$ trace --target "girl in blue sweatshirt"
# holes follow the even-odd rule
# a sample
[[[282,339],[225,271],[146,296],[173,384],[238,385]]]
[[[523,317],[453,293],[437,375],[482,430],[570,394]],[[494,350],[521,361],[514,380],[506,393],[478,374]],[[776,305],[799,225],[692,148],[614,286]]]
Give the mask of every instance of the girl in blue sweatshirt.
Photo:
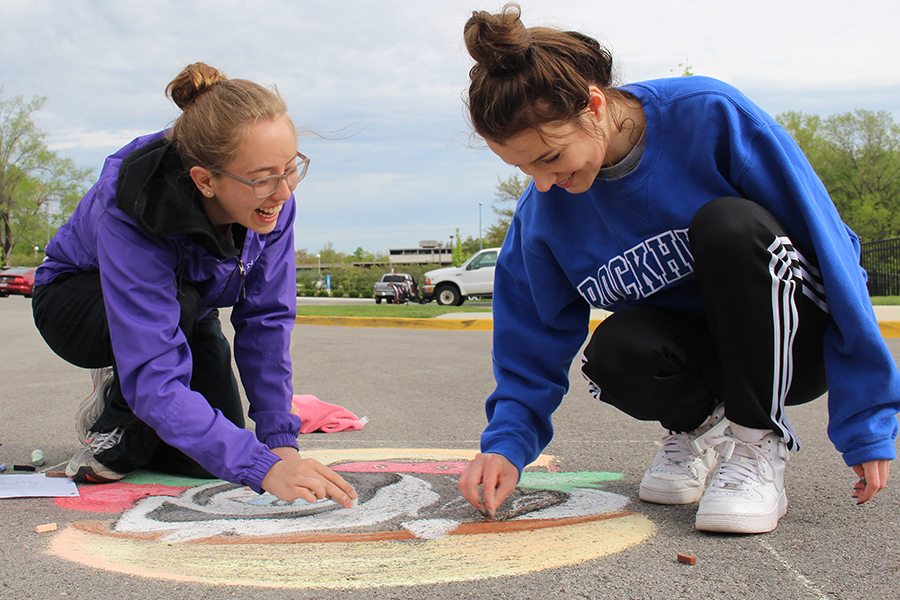
[[[592,334],[580,360],[591,394],[640,420],[657,420],[668,432],[641,482],[640,498],[651,503],[684,504],[698,501],[697,529],[754,534],[774,529],[787,507],[783,472],[790,453],[801,445],[785,413],[785,406],[808,402],[828,391],[830,438],[860,479],[853,492],[860,504],[884,488],[896,450],[900,388],[899,372],[880,334],[859,263],[859,239],[842,222],[820,180],[786,131],[733,87],[705,77],[684,77],[611,87],[612,56],[593,39],[578,33],[523,26],[517,5],[510,5],[500,14],[474,13],[464,29],[467,47],[474,60],[468,102],[473,127],[497,156],[534,178],[518,204],[497,265],[494,296],[494,367],[497,386],[485,404],[489,423],[482,436],[481,450],[458,482],[467,501],[491,515],[515,487],[523,468],[537,457],[552,437],[551,417],[568,388],[568,368],[587,337],[591,307],[613,312]]]

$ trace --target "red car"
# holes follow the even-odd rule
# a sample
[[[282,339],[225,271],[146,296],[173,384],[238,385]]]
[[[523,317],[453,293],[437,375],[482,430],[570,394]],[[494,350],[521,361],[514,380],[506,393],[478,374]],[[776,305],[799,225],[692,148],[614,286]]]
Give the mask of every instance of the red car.
[[[0,297],[6,297],[12,294],[17,294],[24,295],[27,299],[32,296],[34,285],[34,275],[37,267],[11,267],[0,270]]]

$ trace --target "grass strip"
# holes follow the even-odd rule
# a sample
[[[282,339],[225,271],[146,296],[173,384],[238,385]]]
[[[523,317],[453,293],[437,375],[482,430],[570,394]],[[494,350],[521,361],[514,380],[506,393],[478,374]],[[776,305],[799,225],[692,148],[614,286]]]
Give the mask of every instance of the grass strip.
[[[373,300],[373,305],[352,305],[298,306],[297,316],[347,317],[388,318],[433,318],[443,314],[456,313],[491,312],[490,308],[480,307],[475,304],[467,304],[461,307],[454,307],[435,305],[425,305],[411,304],[405,305],[387,304],[375,305]]]
[[[394,318],[433,318],[440,315],[451,313],[465,313],[492,312],[490,307],[480,306],[478,302],[468,302],[460,307],[443,306],[433,303],[424,305],[414,304],[400,305],[384,303],[377,305],[373,303],[364,305],[357,304],[351,305],[304,305],[298,306],[298,316],[332,317],[362,317],[371,318],[375,317]],[[879,306],[890,305],[900,305],[900,296],[871,297],[873,305]]]

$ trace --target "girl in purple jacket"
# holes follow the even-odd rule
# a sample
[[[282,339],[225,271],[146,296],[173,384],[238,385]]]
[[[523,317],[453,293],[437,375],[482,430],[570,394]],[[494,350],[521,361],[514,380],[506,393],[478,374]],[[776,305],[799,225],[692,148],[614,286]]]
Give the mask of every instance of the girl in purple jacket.
[[[94,391],[79,408],[76,425],[82,445],[65,471],[78,482],[111,482],[140,467],[196,477],[218,477],[288,501],[328,498],[349,507],[357,494],[340,476],[315,460],[301,458],[298,451],[299,419],[290,413],[293,392],[290,337],[296,314],[293,224],[295,209],[293,191],[306,173],[310,160],[296,150],[297,134],[281,96],[247,80],[230,80],[210,66],[198,62],[185,68],[167,87],[167,95],[184,111],[170,130],[138,138],[106,160],[100,178],[46,248],[47,258],[37,272],[33,303],[35,323],[50,347],[65,360],[92,371]],[[232,365],[231,349],[221,330],[219,307],[232,307],[234,355],[256,427],[254,433],[244,428],[243,408]]]

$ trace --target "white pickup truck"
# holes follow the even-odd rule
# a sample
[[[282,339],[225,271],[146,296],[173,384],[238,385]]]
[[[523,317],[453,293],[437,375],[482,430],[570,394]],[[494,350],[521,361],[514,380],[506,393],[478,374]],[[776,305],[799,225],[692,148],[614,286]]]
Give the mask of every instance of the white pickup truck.
[[[439,305],[459,306],[467,299],[476,297],[483,298],[492,296],[495,265],[501,248],[488,248],[480,251],[473,256],[459,267],[448,267],[426,272],[423,276],[422,297],[425,302],[435,299]]]

